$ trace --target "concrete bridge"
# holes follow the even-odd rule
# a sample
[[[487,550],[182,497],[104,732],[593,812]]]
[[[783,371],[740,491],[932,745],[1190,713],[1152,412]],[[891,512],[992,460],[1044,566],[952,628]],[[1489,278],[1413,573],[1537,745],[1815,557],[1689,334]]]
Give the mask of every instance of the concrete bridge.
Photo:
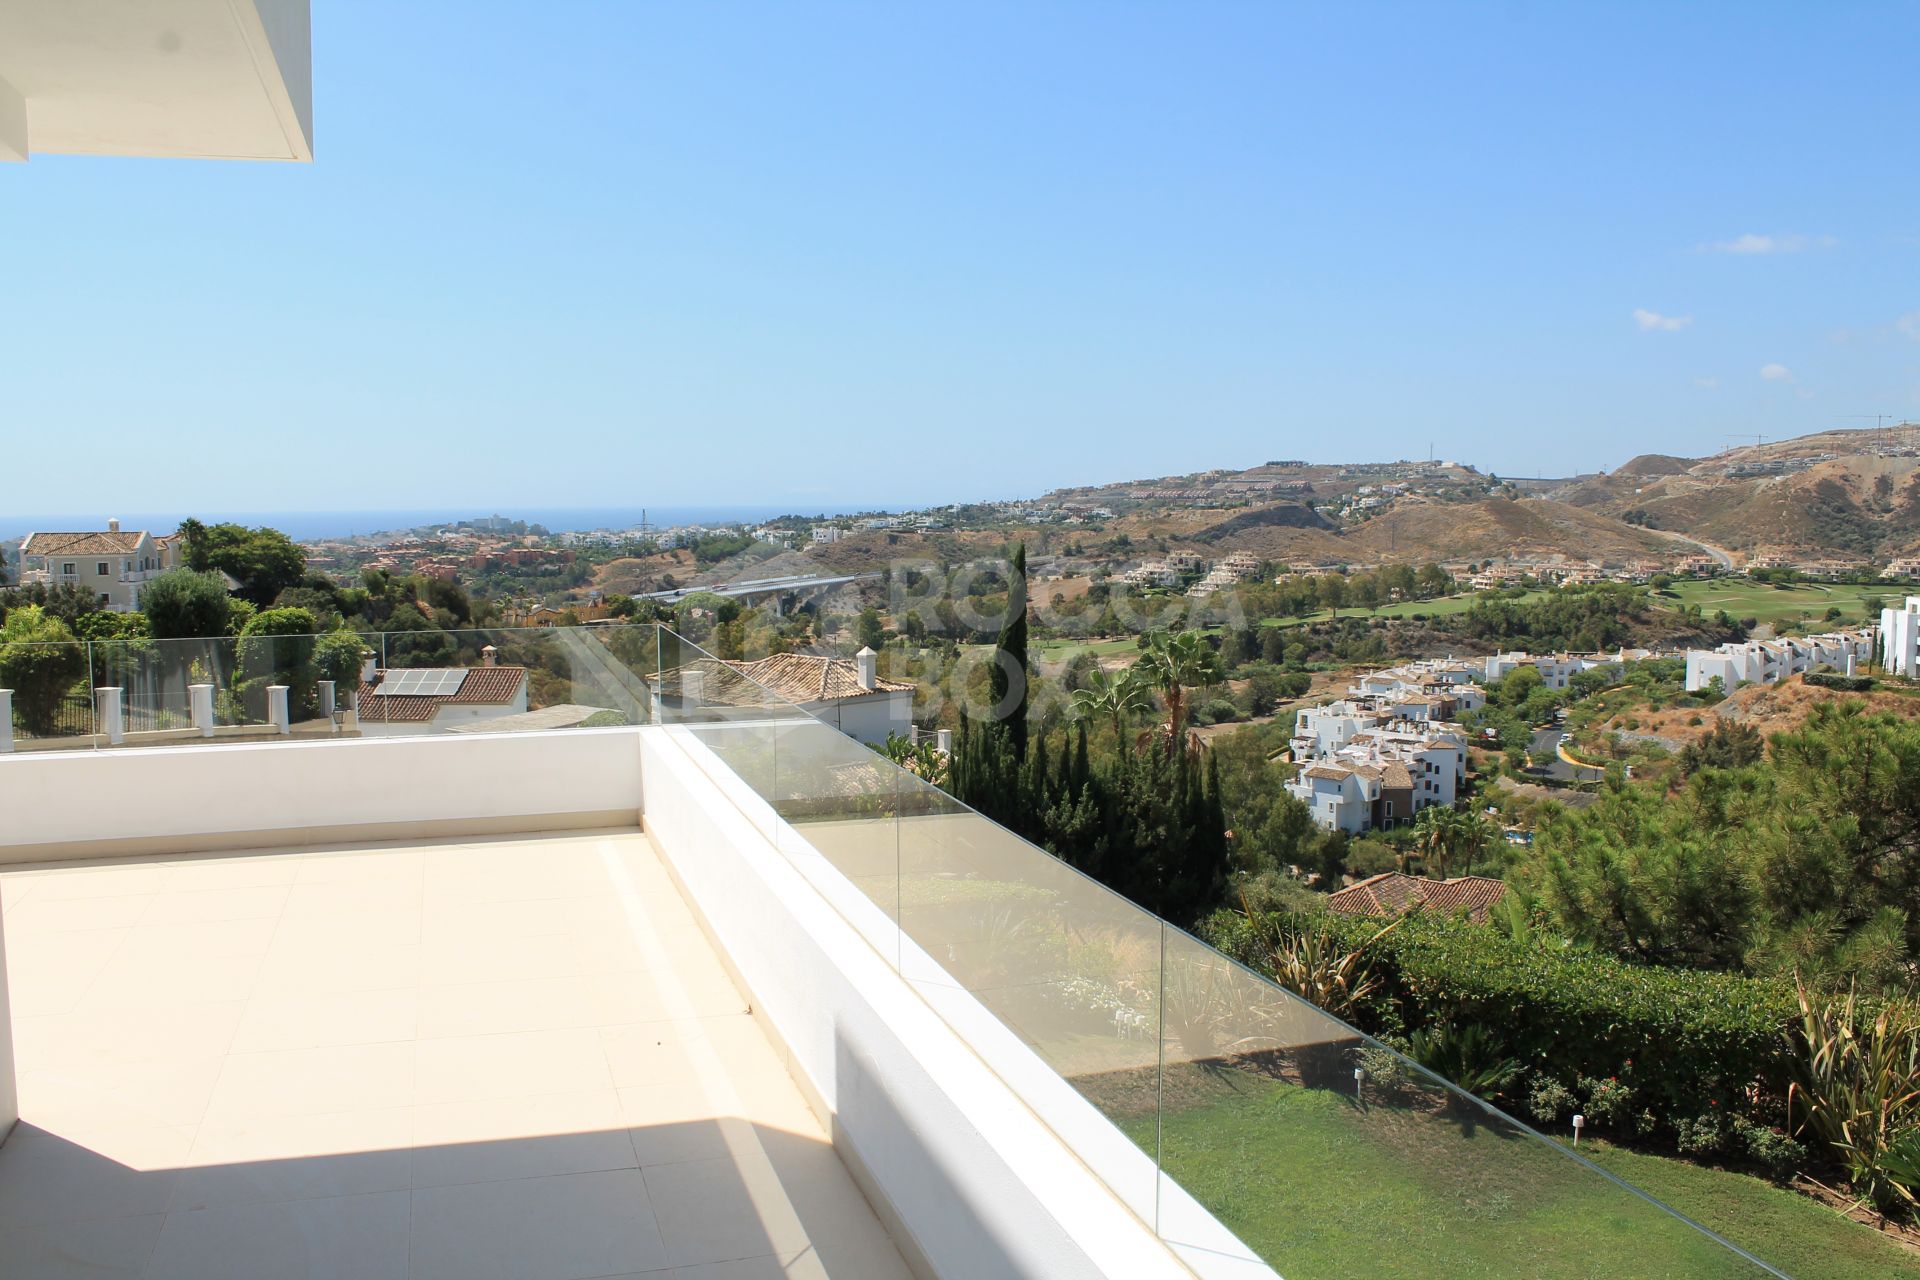
[[[772,597],[775,614],[785,613],[789,601],[807,592],[830,589],[858,581],[877,579],[880,575],[874,572],[841,576],[793,575],[759,579],[744,579],[707,585],[693,585],[639,595],[637,599],[651,600],[674,604],[694,594],[708,593],[747,601],[761,597]]]

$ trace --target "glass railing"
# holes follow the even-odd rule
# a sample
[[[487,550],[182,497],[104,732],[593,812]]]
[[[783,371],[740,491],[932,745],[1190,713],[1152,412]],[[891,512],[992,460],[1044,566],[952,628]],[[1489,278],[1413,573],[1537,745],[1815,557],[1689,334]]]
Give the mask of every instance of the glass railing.
[[[1645,1278],[1781,1276],[1765,1263],[1123,898],[663,628],[657,722],[685,732],[706,774],[1095,1173],[1192,1263],[1271,1269],[1292,1280],[1344,1277],[1508,1276]]]
[[[489,628],[280,636],[108,640],[8,645],[0,659],[0,700],[11,704],[11,716],[0,716],[0,750],[97,749],[263,740],[545,730],[642,724],[651,720],[650,680],[660,671],[660,630],[649,624],[586,628]]]
[[[1139,1216],[1188,1257],[1263,1263],[1292,1280],[1353,1276],[1730,1277],[1781,1273],[1140,908],[966,806],[666,627],[648,623],[607,627],[494,629],[78,643],[7,654],[0,687],[12,682],[12,715],[0,724],[12,749],[111,748],[311,737],[364,737],[657,724],[681,734],[712,781],[998,1074]]]

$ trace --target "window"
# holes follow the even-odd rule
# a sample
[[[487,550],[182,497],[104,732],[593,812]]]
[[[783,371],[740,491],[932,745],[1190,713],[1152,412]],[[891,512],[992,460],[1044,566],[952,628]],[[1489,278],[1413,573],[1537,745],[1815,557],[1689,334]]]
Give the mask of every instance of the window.
[[[96,572],[97,576],[107,576],[109,573],[109,562],[97,562]]]
[[[76,572],[76,565],[72,562],[64,562],[62,568],[62,572],[64,576],[74,576]]]

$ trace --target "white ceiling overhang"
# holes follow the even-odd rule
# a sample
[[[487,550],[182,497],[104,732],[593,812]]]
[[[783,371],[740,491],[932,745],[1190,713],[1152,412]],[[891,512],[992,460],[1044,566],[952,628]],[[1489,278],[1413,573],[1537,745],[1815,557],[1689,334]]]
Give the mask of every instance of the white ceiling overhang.
[[[307,161],[312,160],[310,0],[0,0],[0,159],[23,160],[34,153]]]

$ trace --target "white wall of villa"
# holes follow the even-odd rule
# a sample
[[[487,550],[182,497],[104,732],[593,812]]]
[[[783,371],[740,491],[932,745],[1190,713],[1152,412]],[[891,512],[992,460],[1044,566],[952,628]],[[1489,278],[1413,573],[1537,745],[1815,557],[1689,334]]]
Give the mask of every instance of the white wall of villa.
[[[1908,679],[1920,678],[1920,596],[1908,596],[1901,607],[1883,609],[1880,617],[1879,640],[1882,663],[1887,671]]]

